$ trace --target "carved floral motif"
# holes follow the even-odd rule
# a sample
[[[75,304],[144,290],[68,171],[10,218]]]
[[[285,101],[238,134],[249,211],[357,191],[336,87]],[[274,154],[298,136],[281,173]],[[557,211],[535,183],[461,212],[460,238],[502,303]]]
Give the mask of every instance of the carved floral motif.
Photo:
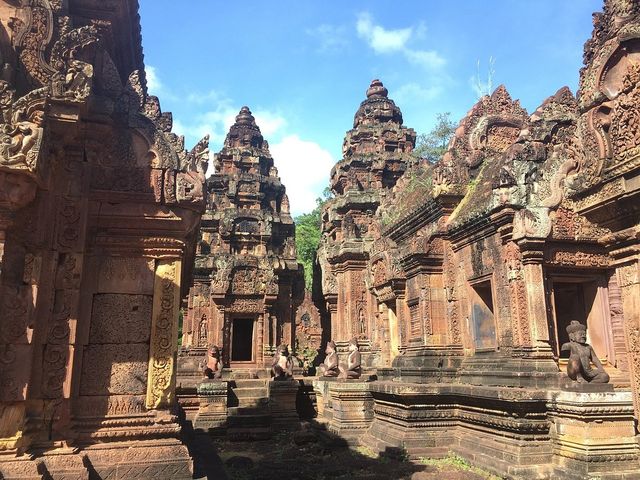
[[[180,289],[179,284],[180,261],[161,261],[157,267],[156,272],[156,284],[154,290],[153,318],[151,332],[152,337],[151,342],[146,403],[147,408],[157,408],[169,404],[173,395],[172,386],[174,355],[177,343],[174,332],[178,314]]]

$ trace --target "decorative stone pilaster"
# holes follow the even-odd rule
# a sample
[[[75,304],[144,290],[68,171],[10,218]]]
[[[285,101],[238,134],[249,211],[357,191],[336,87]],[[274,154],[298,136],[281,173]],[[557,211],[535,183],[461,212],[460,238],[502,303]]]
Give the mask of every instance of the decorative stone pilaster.
[[[551,358],[552,354],[549,342],[549,331],[545,299],[544,284],[544,277],[542,264],[543,260],[543,241],[536,239],[523,239],[518,242],[522,255],[522,274],[524,281],[526,304],[526,310],[532,348],[531,356]]]
[[[197,388],[199,403],[199,409],[193,421],[194,429],[206,430],[210,433],[214,433],[225,426],[227,418],[227,406],[228,382],[223,380],[204,380]]]
[[[640,262],[637,257],[640,257],[637,253],[631,262],[620,265],[616,270],[618,282],[621,293],[623,311],[625,318],[625,330],[633,390],[633,401],[635,408],[636,418],[640,418],[640,319],[638,313],[640,310]]]
[[[172,402],[175,388],[174,360],[177,348],[177,341],[178,313],[180,302],[180,284],[181,262],[177,260],[159,260],[156,271],[154,290],[150,354],[146,403],[147,408],[156,408],[168,406]]]

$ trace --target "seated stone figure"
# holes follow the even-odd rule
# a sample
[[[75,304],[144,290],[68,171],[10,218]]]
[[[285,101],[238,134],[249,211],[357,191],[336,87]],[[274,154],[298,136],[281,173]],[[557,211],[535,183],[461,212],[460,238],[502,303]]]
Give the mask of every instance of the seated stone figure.
[[[336,346],[333,341],[329,341],[325,350],[326,356],[325,360],[319,367],[319,371],[321,376],[328,377],[337,377],[339,373],[339,361],[338,356],[336,352]]]
[[[287,346],[286,344],[282,344],[277,347],[272,364],[272,374],[274,380],[287,380],[293,378],[293,362]]]
[[[609,376],[605,371],[592,347],[586,343],[586,326],[575,320],[570,322],[570,324],[566,329],[571,341],[561,346],[562,351],[570,351],[570,355],[567,367],[567,374],[571,379],[580,383],[588,382],[591,383],[609,383]],[[596,368],[591,367],[592,362]]]
[[[218,346],[212,345],[210,349],[208,350],[207,355],[206,363],[204,369],[204,376],[210,379],[220,379],[222,375],[222,361],[220,357],[220,350]]]
[[[360,377],[362,372],[361,365],[361,353],[360,355],[357,339],[355,337],[349,341],[349,354],[347,358],[347,364],[339,367],[340,371],[339,378],[356,379]]]

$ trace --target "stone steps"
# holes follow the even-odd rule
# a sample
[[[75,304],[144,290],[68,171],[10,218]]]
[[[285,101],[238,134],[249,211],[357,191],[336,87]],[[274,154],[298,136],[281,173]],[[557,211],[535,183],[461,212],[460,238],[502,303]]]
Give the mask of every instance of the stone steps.
[[[236,379],[231,381],[235,386],[234,388],[242,388],[240,389],[249,388],[260,388],[267,389],[267,382],[263,379]]]
[[[233,407],[228,408],[228,416],[243,416],[254,415],[269,414],[268,404],[263,406],[251,406],[247,407],[243,406]]]
[[[238,399],[237,404],[231,406],[231,408],[243,407],[244,408],[264,408],[268,409],[269,403],[269,399],[265,397],[258,397],[256,398],[244,398]]]
[[[245,398],[263,398],[268,397],[268,392],[266,388],[232,388],[233,393],[235,394],[238,399]]]
[[[234,440],[260,440],[270,438],[272,421],[269,403],[268,383],[263,379],[235,379],[230,386],[230,392],[234,405],[228,406],[227,431],[228,438]]]

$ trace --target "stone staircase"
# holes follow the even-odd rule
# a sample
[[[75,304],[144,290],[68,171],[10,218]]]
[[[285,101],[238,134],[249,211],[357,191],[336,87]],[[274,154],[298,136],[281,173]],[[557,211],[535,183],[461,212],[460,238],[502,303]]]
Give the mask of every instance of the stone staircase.
[[[264,379],[237,379],[230,382],[230,391],[228,401],[227,436],[234,440],[257,440],[268,439],[271,434],[271,415],[269,403],[268,380]]]

